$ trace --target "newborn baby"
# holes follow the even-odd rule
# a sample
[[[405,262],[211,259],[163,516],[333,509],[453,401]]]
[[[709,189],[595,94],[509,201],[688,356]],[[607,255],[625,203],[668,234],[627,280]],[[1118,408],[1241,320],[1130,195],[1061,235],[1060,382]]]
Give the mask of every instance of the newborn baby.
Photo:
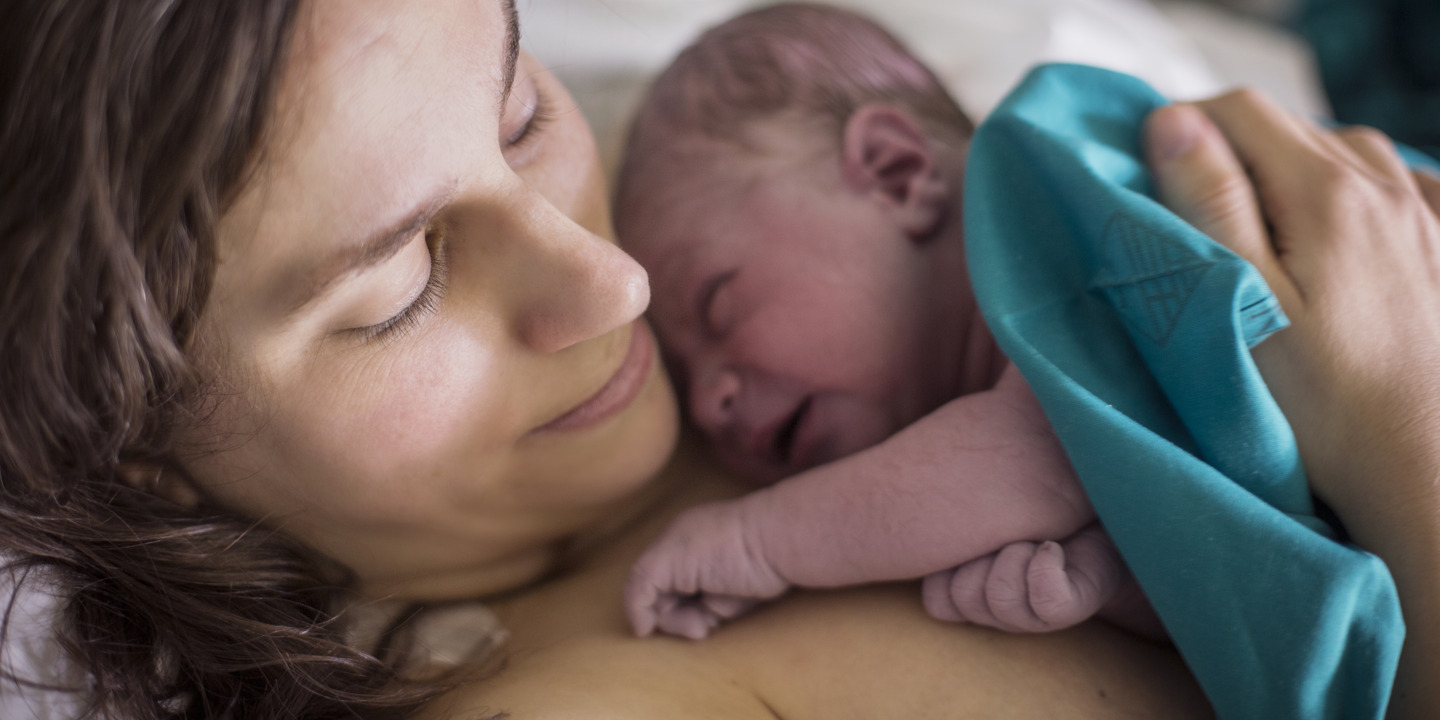
[[[616,225],[626,247],[649,271],[655,298],[650,317],[694,419],[724,462],[746,476],[776,483],[736,500],[699,506],[682,515],[636,563],[626,593],[628,615],[637,633],[665,632],[695,638],[791,586],[826,587],[923,577],[924,607],[938,619],[975,622],[1017,632],[1064,628],[1097,614],[1154,631],[1135,604],[1144,602],[1089,504],[1035,396],[993,342],[972,294],[965,263],[961,200],[966,151],[973,126],[931,73],[882,28],[847,11],[808,5],[784,5],[742,15],[704,34],[657,80],[637,118],[617,186]]]

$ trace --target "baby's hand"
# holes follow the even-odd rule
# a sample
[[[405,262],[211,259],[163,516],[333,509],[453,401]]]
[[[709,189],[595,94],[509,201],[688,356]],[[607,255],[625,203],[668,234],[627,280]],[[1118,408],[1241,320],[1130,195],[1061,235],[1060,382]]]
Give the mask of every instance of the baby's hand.
[[[1063,542],[1015,542],[992,554],[924,578],[922,596],[926,611],[937,619],[954,622],[970,622],[1012,632],[1048,632],[1072,626],[1095,615],[1125,583],[1128,572],[1116,548],[1098,523],[1091,524]]]
[[[790,586],[770,565],[748,528],[742,501],[725,501],[694,507],[681,514],[635,564],[625,590],[627,615],[636,634],[643,637],[656,630],[693,639],[702,639],[716,626],[745,612],[763,600],[774,598],[784,593]]]

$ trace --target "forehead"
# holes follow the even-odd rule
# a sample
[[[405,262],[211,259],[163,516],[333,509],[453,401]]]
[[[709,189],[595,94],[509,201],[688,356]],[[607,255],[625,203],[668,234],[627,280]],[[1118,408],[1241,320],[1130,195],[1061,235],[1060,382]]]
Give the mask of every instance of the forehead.
[[[292,56],[281,86],[273,135],[255,177],[223,219],[221,229],[222,273],[270,277],[308,266],[315,255],[356,240],[443,188],[485,169],[483,140],[496,138],[496,104],[503,81],[505,18],[499,0],[441,0],[422,2],[356,1],[311,4],[297,31]],[[281,277],[274,285],[294,287],[301,279]]]
[[[710,265],[727,260],[741,250],[746,236],[742,227],[750,216],[749,207],[754,190],[754,183],[735,180],[732,173],[723,172],[713,161],[691,163],[679,172],[651,172],[637,187],[633,199],[616,210],[625,231],[621,243],[647,270],[655,293],[660,295],[681,291]]]

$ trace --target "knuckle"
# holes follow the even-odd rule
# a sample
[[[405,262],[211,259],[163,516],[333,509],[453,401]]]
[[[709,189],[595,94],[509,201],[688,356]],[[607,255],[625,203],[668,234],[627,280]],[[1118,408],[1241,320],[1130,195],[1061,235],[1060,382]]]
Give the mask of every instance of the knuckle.
[[[1243,85],[1221,95],[1213,101],[1219,105],[1227,107],[1242,107],[1255,108],[1267,105],[1268,101],[1264,93],[1253,86]]]
[[[650,556],[643,557],[631,567],[627,583],[628,587],[633,588],[637,591],[643,588],[657,585],[655,563]]]
[[[1392,153],[1395,151],[1395,145],[1388,135],[1373,127],[1362,125],[1353,125],[1336,130],[1337,134],[1348,141],[1360,143]]]
[[[963,578],[957,578],[957,580],[951,583],[950,592],[951,598],[957,607],[968,616],[976,616],[985,606],[984,587],[982,583],[973,580],[969,581]]]
[[[1024,599],[1027,593],[1023,580],[1010,573],[1000,573],[991,577],[986,586],[986,598],[992,606],[1005,606],[1012,605]]]
[[[997,562],[1001,562],[1014,561],[1023,558],[1028,558],[1034,555],[1037,544],[1029,541],[1018,541],[1008,545],[1002,549]]]
[[[954,606],[960,616],[972,622],[984,622],[989,616],[988,607],[981,596],[971,593],[954,597]]]
[[[1211,182],[1199,190],[1195,203],[1198,210],[1214,222],[1223,222],[1246,214],[1253,203],[1253,192],[1248,179],[1234,174],[1226,173],[1215,176]]]
[[[1030,604],[1038,616],[1048,621],[1053,621],[1071,613],[1078,604],[1080,599],[1073,593],[1069,592],[1062,586],[1049,585],[1032,590]]]
[[[1327,206],[1334,206],[1346,201],[1363,189],[1360,177],[1358,173],[1336,161],[1327,160],[1316,165],[1312,172],[1311,177],[1321,201]]]

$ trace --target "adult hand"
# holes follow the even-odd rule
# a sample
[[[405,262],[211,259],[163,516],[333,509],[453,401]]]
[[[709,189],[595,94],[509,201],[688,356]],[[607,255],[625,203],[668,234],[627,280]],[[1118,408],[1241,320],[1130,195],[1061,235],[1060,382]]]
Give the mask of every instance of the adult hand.
[[[1440,181],[1410,172],[1386,136],[1370,128],[1324,129],[1285,113],[1254,91],[1241,91],[1203,102],[1156,110],[1147,126],[1147,149],[1160,196],[1173,211],[1253,264],[1271,286],[1292,324],[1253,349],[1257,366],[1294,430],[1313,490],[1337,512],[1357,543],[1385,559],[1396,579],[1409,631],[1391,705],[1391,717],[1440,717],[1440,688],[1429,680],[1440,676],[1440,217]]]

